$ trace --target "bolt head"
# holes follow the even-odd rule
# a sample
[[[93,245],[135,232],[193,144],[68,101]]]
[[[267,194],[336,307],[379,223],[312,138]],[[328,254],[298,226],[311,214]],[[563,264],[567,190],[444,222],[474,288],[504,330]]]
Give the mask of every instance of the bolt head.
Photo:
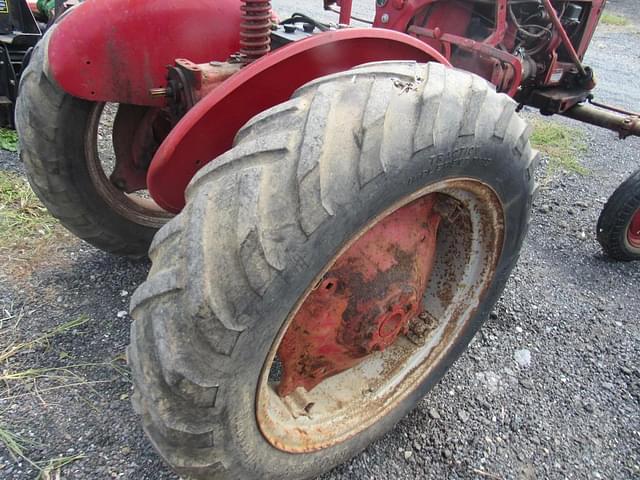
[[[381,20],[382,23],[385,24],[389,22],[389,15],[385,13],[385,14],[382,15]]]

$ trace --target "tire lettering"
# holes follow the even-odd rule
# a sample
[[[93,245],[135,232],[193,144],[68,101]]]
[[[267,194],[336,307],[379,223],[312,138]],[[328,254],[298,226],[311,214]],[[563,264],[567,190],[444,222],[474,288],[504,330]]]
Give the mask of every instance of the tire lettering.
[[[469,163],[475,159],[476,159],[479,154],[479,147],[475,146],[470,146],[468,147],[461,147],[449,152],[433,155],[427,158],[426,163],[430,166],[419,173],[409,178],[407,182],[410,185],[420,182],[421,180],[437,171],[453,165]],[[488,160],[482,162],[488,164]]]

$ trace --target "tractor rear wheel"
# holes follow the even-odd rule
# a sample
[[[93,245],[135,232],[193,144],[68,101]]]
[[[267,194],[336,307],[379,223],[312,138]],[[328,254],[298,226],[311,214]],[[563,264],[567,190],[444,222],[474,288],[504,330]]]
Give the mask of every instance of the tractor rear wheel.
[[[151,126],[155,110],[136,106],[98,103],[79,99],[64,92],[48,77],[44,69],[47,35],[35,48],[28,66],[22,74],[16,112],[16,126],[20,140],[21,154],[31,186],[50,212],[72,233],[98,248],[113,253],[135,257],[145,256],[155,232],[172,217],[156,205],[144,191],[145,168],[131,170],[127,178],[137,177],[137,187],[127,188],[115,181],[113,174],[123,151],[127,154],[138,145],[147,150],[141,154],[150,158],[153,145],[159,141],[153,138]]]
[[[614,260],[627,261],[640,260],[640,169],[623,182],[615,191],[608,200],[600,215],[597,226],[597,238],[605,253]]]
[[[149,251],[153,264],[148,279],[132,296],[132,338],[128,353],[135,385],[133,403],[154,446],[181,476],[202,479],[288,479],[313,477],[350,458],[390,429],[429,391],[469,343],[499,297],[517,259],[528,226],[536,156],[528,141],[529,131],[510,98],[496,92],[480,77],[433,63],[389,62],[366,65],[317,80],[299,89],[290,100],[253,118],[237,135],[234,148],[205,167],[190,183],[185,210],[158,232]]]

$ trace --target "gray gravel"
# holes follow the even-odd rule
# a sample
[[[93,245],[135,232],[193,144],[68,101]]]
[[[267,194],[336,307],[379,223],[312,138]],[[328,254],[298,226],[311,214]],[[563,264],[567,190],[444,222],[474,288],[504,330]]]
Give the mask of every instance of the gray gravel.
[[[564,478],[587,479],[640,478],[640,308],[638,300],[640,265],[611,262],[603,257],[594,238],[595,224],[603,204],[618,184],[639,165],[638,139],[620,142],[610,133],[582,125],[590,149],[580,160],[592,173],[586,177],[569,174],[547,175],[544,162],[538,176],[543,185],[534,207],[533,222],[518,265],[497,308],[471,346],[440,383],[396,429],[348,463],[327,474],[321,479]],[[90,321],[71,332],[55,338],[47,348],[39,347],[13,359],[12,369],[117,361],[128,341],[129,317],[118,313],[127,309],[130,293],[144,280],[149,266],[105,254],[72,239],[51,257],[34,259],[34,275],[25,279],[9,277],[10,264],[0,263],[0,318],[11,312],[21,320],[13,334],[30,339],[60,323],[84,316]],[[64,468],[64,479],[176,479],[148,444],[129,403],[130,385],[125,376],[108,367],[87,367],[78,371],[92,383],[45,392],[57,382],[45,379],[27,389],[0,388],[0,423],[33,442],[26,452],[35,460],[80,453],[87,457]],[[598,73],[602,99],[640,110],[639,82],[631,75],[640,71],[640,38],[635,27],[599,29],[588,59]],[[35,479],[34,468],[15,461],[0,446],[0,479]],[[609,7],[625,12],[640,26],[635,0],[615,0]],[[15,155],[0,154],[0,169],[20,170]],[[293,1],[275,0],[275,5],[295,10]],[[4,349],[13,335],[0,336],[0,352]]]

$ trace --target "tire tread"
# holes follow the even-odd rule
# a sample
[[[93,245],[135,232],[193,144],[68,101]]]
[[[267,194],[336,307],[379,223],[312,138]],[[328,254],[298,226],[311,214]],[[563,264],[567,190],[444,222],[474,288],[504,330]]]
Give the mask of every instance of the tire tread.
[[[245,329],[258,328],[241,314],[247,305],[260,299],[274,282],[286,282],[286,274],[308,268],[308,262],[295,254],[297,247],[312,238],[320,226],[378,176],[393,169],[402,169],[426,148],[440,148],[439,134],[467,145],[472,137],[484,134],[483,126],[498,124],[486,137],[512,151],[531,152],[519,160],[528,169],[535,155],[527,144],[525,123],[515,113],[515,103],[506,96],[493,93],[487,83],[477,77],[436,64],[420,65],[410,62],[384,62],[321,78],[299,89],[289,102],[262,113],[247,123],[237,135],[234,148],[201,170],[188,186],[186,209],[160,230],[150,249],[153,265],[149,278],[132,298],[132,338],[130,358],[134,371],[135,402],[153,444],[179,473],[199,478],[244,478],[251,475],[238,466],[241,462],[225,443],[217,441],[225,427],[224,409],[234,400],[226,397],[225,386],[236,376],[238,352],[235,347]],[[379,151],[380,163],[368,165],[366,151]],[[213,440],[207,448],[202,439],[209,433]],[[417,128],[404,128],[412,118]],[[455,111],[445,110],[444,105],[456,105]],[[225,279],[217,278],[217,272],[225,272]]]

